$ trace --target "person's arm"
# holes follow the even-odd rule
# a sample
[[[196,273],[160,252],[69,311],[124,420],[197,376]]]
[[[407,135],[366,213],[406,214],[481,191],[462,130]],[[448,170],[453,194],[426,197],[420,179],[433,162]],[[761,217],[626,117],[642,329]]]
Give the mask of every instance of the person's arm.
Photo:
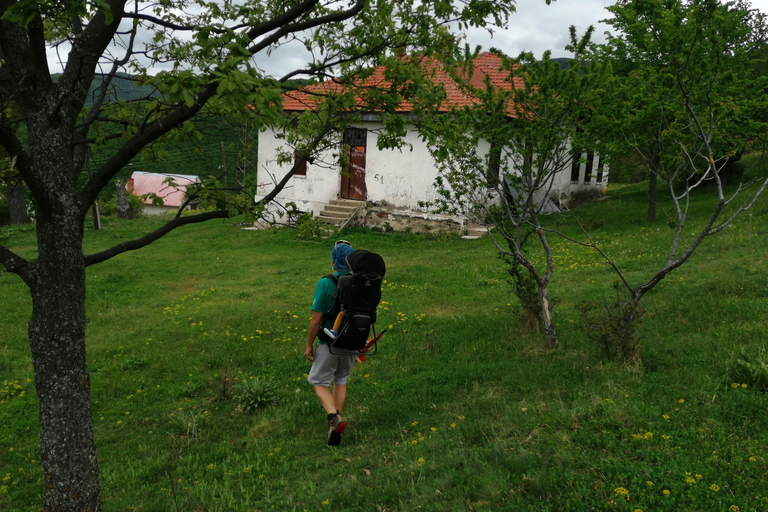
[[[314,360],[314,340],[318,335],[322,327],[323,313],[315,311],[313,311],[308,332],[307,343],[305,349],[305,356],[307,360],[312,361]]]

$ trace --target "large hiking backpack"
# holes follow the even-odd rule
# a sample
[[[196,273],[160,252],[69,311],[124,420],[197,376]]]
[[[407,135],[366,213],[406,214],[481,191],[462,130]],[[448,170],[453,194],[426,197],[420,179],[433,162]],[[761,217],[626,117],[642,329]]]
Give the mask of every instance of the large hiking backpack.
[[[335,349],[358,350],[364,348],[376,321],[376,311],[381,298],[381,286],[386,270],[384,260],[380,255],[364,250],[355,250],[346,259],[353,274],[341,276],[331,276],[338,279],[333,314],[337,311],[344,313],[335,339],[331,339],[324,335],[320,338],[328,344],[331,352]]]

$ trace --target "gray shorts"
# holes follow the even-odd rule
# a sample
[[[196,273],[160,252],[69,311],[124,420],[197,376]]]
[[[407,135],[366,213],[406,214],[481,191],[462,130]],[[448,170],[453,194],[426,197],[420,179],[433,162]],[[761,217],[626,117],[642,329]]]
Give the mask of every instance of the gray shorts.
[[[324,386],[328,386],[332,383],[340,385],[345,385],[348,379],[358,354],[357,352],[335,355],[330,353],[327,345],[323,343],[318,343],[315,350],[313,363],[308,378],[308,382],[314,386],[320,385]]]

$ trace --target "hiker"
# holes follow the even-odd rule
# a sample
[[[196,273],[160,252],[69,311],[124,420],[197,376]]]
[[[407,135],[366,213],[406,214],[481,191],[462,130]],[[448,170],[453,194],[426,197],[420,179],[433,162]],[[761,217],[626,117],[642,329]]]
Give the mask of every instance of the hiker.
[[[305,351],[305,358],[313,363],[307,380],[313,387],[320,403],[327,413],[328,431],[328,445],[334,446],[341,443],[341,435],[346,427],[342,414],[347,392],[346,383],[358,354],[352,351],[333,354],[329,351],[327,336],[322,332],[323,328],[332,328],[335,318],[333,311],[335,303],[336,281],[332,278],[325,276],[319,280],[316,286],[312,308],[312,313]],[[334,276],[350,275],[350,268],[346,259],[353,251],[350,242],[340,239],[335,245],[331,255]],[[320,338],[315,349],[314,340],[319,336]]]

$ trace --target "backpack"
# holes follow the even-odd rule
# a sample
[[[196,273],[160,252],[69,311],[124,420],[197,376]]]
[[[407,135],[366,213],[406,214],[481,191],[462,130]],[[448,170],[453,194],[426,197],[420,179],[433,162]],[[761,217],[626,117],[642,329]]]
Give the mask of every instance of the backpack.
[[[376,321],[376,311],[381,298],[381,286],[386,270],[385,263],[380,255],[364,250],[356,250],[347,257],[347,262],[352,271],[352,275],[336,276],[331,274],[327,276],[337,283],[334,306],[328,315],[335,319],[339,312],[344,312],[335,339],[331,339],[321,331],[320,339],[328,344],[330,350],[333,354],[333,349],[360,350],[365,346]]]

